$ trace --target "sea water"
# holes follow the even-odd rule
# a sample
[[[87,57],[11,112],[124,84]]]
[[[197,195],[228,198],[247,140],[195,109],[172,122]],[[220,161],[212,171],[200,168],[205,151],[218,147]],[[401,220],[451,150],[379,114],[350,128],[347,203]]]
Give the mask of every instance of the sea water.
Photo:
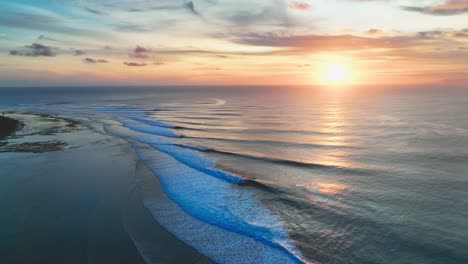
[[[79,118],[100,127],[101,132],[127,140],[144,164],[160,182],[167,198],[146,200],[145,205],[154,218],[180,239],[217,262],[306,263],[468,263],[468,126],[468,89],[418,88],[375,90],[353,88],[328,90],[302,87],[142,87],[64,88],[0,88],[0,108],[64,115]],[[136,175],[137,184],[142,179]]]

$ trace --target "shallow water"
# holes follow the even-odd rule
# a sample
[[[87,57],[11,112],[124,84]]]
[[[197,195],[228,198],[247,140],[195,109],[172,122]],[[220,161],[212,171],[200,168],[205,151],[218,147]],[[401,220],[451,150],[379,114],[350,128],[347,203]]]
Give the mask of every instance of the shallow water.
[[[23,109],[89,119],[109,134],[129,141],[143,162],[158,178],[168,197],[193,219],[193,226],[166,228],[182,240],[216,261],[223,262],[239,261],[239,256],[254,257],[257,252],[235,245],[235,241],[248,241],[262,252],[262,262],[367,263],[462,263],[468,261],[468,227],[466,207],[468,203],[468,91],[452,90],[415,89],[366,92],[351,91],[331,92],[293,88],[214,87],[136,88],[130,88],[6,89],[1,90],[0,108]],[[194,229],[224,238],[227,248],[216,247],[205,237],[206,243],[198,241]],[[153,214],[161,224],[179,214],[162,215]],[[237,254],[221,254],[219,250],[238,249]],[[177,219],[186,224],[187,219]]]

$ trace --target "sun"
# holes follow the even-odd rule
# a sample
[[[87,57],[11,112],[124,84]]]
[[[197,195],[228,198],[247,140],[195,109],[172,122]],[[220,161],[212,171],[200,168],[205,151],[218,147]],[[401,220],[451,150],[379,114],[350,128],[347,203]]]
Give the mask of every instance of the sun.
[[[349,73],[342,65],[338,64],[329,64],[325,69],[323,79],[324,77],[324,82],[327,84],[336,84],[334,85],[341,84],[345,84],[348,80],[350,78],[350,74]]]

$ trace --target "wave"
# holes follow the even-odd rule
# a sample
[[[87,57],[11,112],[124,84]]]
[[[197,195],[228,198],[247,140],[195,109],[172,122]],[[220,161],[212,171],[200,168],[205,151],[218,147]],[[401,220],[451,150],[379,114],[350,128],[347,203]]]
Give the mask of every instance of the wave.
[[[324,135],[328,136],[333,134],[332,133],[306,130],[282,129],[278,129],[273,127],[265,129],[245,128],[240,128],[232,127],[220,128],[220,123],[211,123],[201,122],[185,121],[177,120],[177,118],[173,118],[175,119],[170,122],[175,125],[172,126],[180,129],[195,130],[210,132],[232,132],[245,134],[252,133],[284,134],[289,134],[312,135]],[[201,127],[194,127],[199,126]]]
[[[214,113],[211,115],[216,116],[233,116],[237,117],[242,116],[242,114],[236,113]]]
[[[203,157],[192,151],[181,149],[173,145],[152,144],[153,147],[158,150],[169,155],[178,161],[196,170],[227,181],[234,184],[244,183],[246,180],[242,178],[223,171],[215,168],[216,163],[214,159]]]
[[[133,145],[138,156],[159,179],[168,196],[174,201],[186,212],[199,220],[235,233],[252,238],[268,246],[273,250],[279,250],[285,255],[281,258],[288,263],[299,263],[304,262],[299,252],[281,225],[281,221],[267,209],[257,202],[250,192],[242,188],[233,188],[232,184],[192,168],[165,153]],[[278,260],[270,259],[270,263],[274,263]]]
[[[104,130],[111,135],[127,140],[132,140],[150,145],[155,149],[169,155],[180,162],[189,167],[217,178],[222,179],[228,182],[237,184],[244,183],[246,180],[240,177],[215,168],[216,163],[215,159],[202,156],[194,152],[203,150],[202,148],[186,146],[182,147],[169,141],[154,133],[150,134],[147,134],[126,126],[104,126]],[[122,128],[129,129],[124,131]]]
[[[173,126],[164,122],[160,121],[149,120],[149,119],[137,116],[135,117],[131,117],[131,119],[137,121],[153,126],[168,128],[173,128]]]
[[[148,125],[130,121],[121,121],[122,125],[132,130],[161,136],[168,137],[176,138],[180,137],[180,136],[167,127],[159,126],[148,126]]]
[[[331,168],[336,169],[340,167],[321,164],[304,162],[293,160],[282,159],[264,156],[259,156],[242,153],[232,152],[214,149],[205,149],[203,150],[199,150],[208,153],[214,153],[232,156],[243,158],[256,160],[273,163],[278,164],[291,165],[295,166],[312,168],[331,169]]]
[[[367,169],[359,168],[347,168],[338,166],[307,162],[300,161],[294,160],[282,159],[264,156],[257,156],[249,154],[232,152],[214,149],[206,148],[201,148],[196,151],[199,151],[209,153],[213,153],[231,156],[248,159],[271,163],[284,165],[296,167],[300,167],[313,169],[317,169],[334,170],[339,171],[344,173],[357,174],[367,174],[365,175],[376,173]]]
[[[156,220],[167,230],[173,234],[179,239],[214,261],[218,263],[293,263],[295,262],[280,250],[272,248],[250,237],[226,230],[217,226],[206,223],[192,216],[186,212],[169,197],[165,193],[158,177],[155,177],[146,165],[139,162],[135,174],[135,181],[143,201],[145,207]]]
[[[226,142],[241,143],[252,144],[259,143],[267,145],[284,146],[291,146],[311,148],[330,149],[358,149],[353,146],[331,145],[318,144],[304,143],[293,142],[279,141],[267,140],[257,139],[253,140],[243,139],[225,138],[215,137],[205,137],[193,136],[181,135],[182,138],[195,139],[207,140],[216,141]]]
[[[104,131],[110,135],[124,139],[131,144],[138,156],[160,181],[165,193],[187,214],[202,222],[199,227],[185,232],[180,231],[191,225],[196,225],[194,221],[185,222],[175,221],[175,223],[187,225],[166,227],[185,241],[191,241],[196,249],[220,262],[242,262],[245,253],[256,256],[253,262],[266,263],[305,263],[300,253],[284,228],[280,219],[260,203],[252,192],[241,185],[259,185],[254,182],[216,168],[216,160],[198,154],[206,149],[191,146],[179,147],[168,139],[181,137],[174,133],[171,128],[164,123],[157,122],[152,125],[142,121],[148,121],[144,112],[122,110],[118,111],[100,109],[96,112],[109,114],[110,118],[121,124],[106,121],[102,123]],[[165,210],[166,205],[161,204],[151,211],[154,217],[168,226],[173,219],[172,211]],[[245,252],[229,252],[209,251],[210,244],[222,244],[227,242],[236,244],[229,244],[228,248],[243,248]],[[217,236],[209,238],[205,237],[207,244],[199,239],[204,237],[207,226],[218,227]],[[144,205],[150,207],[156,205],[154,203]],[[259,254],[255,249],[260,249],[263,253]],[[202,244],[194,244],[197,239]],[[245,245],[253,245],[246,249]],[[221,233],[220,229],[228,232]],[[256,259],[259,255],[263,258]],[[191,240],[187,237],[193,236]]]

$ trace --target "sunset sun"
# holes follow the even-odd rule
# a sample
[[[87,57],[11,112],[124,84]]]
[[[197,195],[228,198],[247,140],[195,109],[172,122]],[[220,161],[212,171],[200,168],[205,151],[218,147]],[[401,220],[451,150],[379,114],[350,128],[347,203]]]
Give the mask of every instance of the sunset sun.
[[[350,78],[350,74],[348,70],[340,64],[329,64],[325,69],[323,75],[324,83],[331,85],[344,84],[348,82]]]

